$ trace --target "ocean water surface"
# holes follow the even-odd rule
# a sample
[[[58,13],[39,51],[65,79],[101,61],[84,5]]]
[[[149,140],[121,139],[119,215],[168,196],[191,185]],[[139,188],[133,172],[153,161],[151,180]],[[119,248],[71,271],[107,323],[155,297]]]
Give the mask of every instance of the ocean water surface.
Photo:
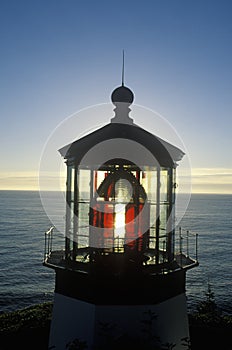
[[[46,301],[52,301],[55,283],[55,275],[54,271],[42,265],[44,253],[44,233],[52,225],[44,210],[40,200],[39,192],[29,191],[0,191],[0,312],[10,311]],[[198,255],[200,265],[187,272],[186,291],[189,309],[194,309],[197,303],[205,298],[205,294],[209,282],[215,295],[215,299],[219,307],[225,312],[232,314],[232,261],[231,257],[232,237],[232,195],[193,194],[187,211],[180,224],[184,232],[188,230],[199,234]],[[57,232],[58,242],[63,242],[64,238],[62,233]],[[59,207],[61,221],[64,220],[64,211]]]

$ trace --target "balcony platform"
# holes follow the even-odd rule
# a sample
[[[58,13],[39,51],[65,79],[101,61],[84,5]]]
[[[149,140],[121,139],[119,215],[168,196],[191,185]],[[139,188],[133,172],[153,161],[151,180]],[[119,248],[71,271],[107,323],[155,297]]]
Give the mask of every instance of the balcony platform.
[[[80,249],[75,262],[71,259],[65,259],[65,250],[55,250],[46,255],[43,264],[49,268],[58,269],[64,269],[86,273],[90,273],[98,269],[107,273],[117,274],[123,271],[141,270],[145,274],[167,274],[182,269],[187,270],[199,265],[198,261],[182,253],[175,254],[173,261],[156,264],[154,258],[145,254],[144,262],[139,264],[132,260],[126,260],[122,253],[114,253],[100,256],[102,257],[94,261],[90,261],[87,249]]]

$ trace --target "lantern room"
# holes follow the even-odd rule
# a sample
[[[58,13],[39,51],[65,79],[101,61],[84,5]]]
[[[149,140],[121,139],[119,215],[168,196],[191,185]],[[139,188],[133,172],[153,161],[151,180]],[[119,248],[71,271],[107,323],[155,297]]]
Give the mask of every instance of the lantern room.
[[[67,168],[65,250],[65,261],[87,269],[102,266],[111,271],[127,268],[141,269],[145,266],[152,268],[157,272],[171,269],[174,263],[174,243],[175,189],[176,185],[175,174],[177,163],[185,154],[179,149],[138,126],[129,115],[134,96],[130,89],[122,85],[113,91],[111,98],[115,108],[115,114],[110,123],[95,131],[60,149],[60,153],[66,160]]]

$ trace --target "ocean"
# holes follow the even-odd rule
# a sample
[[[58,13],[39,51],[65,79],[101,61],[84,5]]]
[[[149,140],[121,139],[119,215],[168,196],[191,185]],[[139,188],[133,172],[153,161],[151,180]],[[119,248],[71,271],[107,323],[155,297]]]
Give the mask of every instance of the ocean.
[[[0,312],[6,312],[15,310],[39,303],[53,300],[55,281],[55,275],[54,271],[42,265],[44,253],[44,233],[52,225],[42,206],[39,193],[35,191],[0,191]],[[210,283],[217,305],[226,313],[232,314],[232,263],[231,259],[232,235],[232,195],[197,194],[193,194],[186,213],[180,223],[183,230],[188,230],[199,235],[198,246],[198,257],[200,265],[187,272],[186,294],[189,310],[193,310],[200,301],[205,299],[205,293]],[[63,242],[64,237],[61,233],[57,233],[59,241]],[[61,216],[61,221],[65,218]]]

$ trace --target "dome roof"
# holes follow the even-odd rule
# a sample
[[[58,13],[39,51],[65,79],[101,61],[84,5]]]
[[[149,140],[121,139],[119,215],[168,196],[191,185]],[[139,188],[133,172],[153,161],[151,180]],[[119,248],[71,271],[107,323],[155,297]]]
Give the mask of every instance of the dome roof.
[[[97,145],[104,141],[122,139],[134,141],[147,149],[157,160],[160,166],[169,167],[175,167],[176,162],[182,159],[184,153],[178,148],[174,146],[136,125],[130,125],[118,123],[110,123],[95,131],[77,140],[70,144],[63,147],[59,151],[63,157],[74,163],[79,164],[88,151]],[[144,157],[144,165],[151,165],[149,160]],[[110,152],[109,148],[106,152]]]

